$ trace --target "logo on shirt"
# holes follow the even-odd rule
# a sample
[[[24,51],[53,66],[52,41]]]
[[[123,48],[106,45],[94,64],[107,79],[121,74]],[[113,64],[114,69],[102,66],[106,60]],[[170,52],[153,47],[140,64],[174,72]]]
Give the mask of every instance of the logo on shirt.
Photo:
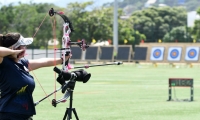
[[[26,89],[28,86],[29,85],[27,85],[23,87],[18,91],[17,92],[18,95],[21,94],[25,93]]]
[[[16,94],[17,94],[17,97],[15,98],[15,102],[19,104],[21,104],[21,105],[25,110],[29,110],[28,109],[27,96],[26,98],[27,95],[26,90],[28,86],[29,85],[27,85],[23,87],[19,90],[18,90]]]

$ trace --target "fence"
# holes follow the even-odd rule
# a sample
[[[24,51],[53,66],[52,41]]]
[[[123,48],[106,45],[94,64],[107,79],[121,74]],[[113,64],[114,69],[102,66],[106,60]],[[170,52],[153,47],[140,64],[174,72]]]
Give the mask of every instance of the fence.
[[[119,54],[115,55],[114,50],[114,46],[90,46],[86,51],[82,51],[78,46],[72,46],[71,48],[73,55],[72,54],[71,60],[76,61],[97,62],[101,61],[110,62],[116,61],[131,62],[136,62],[157,63],[196,63],[200,62],[199,57],[200,43],[141,43],[140,45],[136,45],[134,51],[132,50],[132,46],[130,45],[119,45],[118,48],[118,53]],[[55,54],[57,58],[61,56],[61,51],[47,50],[31,49],[33,50],[29,49],[27,51],[28,56],[26,58],[30,59],[34,59],[46,57],[54,57]]]
[[[118,54],[115,56],[114,50],[114,46],[91,46],[84,51],[83,51],[77,46],[72,46],[71,49],[73,54],[72,55],[71,60],[73,61],[80,62],[78,61],[93,62],[100,62],[98,61],[112,62],[117,60],[120,61],[130,62],[133,55],[132,45],[119,45],[118,48]],[[55,56],[57,57],[61,57],[61,51],[59,50],[53,51],[55,50],[50,50],[32,49],[27,49],[27,56],[24,56],[28,59],[33,59],[53,57]]]

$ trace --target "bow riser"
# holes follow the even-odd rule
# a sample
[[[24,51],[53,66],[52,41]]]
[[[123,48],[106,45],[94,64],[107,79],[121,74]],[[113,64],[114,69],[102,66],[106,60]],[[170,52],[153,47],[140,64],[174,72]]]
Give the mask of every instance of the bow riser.
[[[71,30],[69,26],[69,23],[64,23],[63,26],[63,32],[62,43],[62,47],[63,51],[62,49],[62,55],[63,61],[66,61],[65,56],[66,54],[69,55],[71,54],[70,43],[69,45],[70,41],[70,37],[69,36],[71,32]],[[64,71],[68,71],[68,68],[65,66],[69,63],[67,62],[63,62],[62,67],[62,68]]]

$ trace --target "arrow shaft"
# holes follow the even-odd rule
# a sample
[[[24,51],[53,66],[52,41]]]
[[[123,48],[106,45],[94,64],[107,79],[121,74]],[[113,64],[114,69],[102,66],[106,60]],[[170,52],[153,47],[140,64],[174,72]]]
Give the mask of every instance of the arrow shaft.
[[[102,66],[115,65],[121,65],[123,63],[121,62],[114,62],[114,63],[100,64],[95,65],[91,65],[79,66],[73,68],[75,69],[82,68],[86,68],[93,67]]]

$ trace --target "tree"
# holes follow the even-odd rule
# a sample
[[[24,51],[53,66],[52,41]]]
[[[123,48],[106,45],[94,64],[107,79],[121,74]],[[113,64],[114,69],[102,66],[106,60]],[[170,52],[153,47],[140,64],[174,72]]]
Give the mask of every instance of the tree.
[[[184,8],[180,7],[173,7],[175,8],[167,7],[161,7],[155,8],[157,7],[150,7],[152,8],[145,9],[141,11],[137,11],[132,14],[132,18],[134,22],[134,29],[139,31],[140,33],[145,34],[145,35],[147,39],[146,41],[149,42],[157,42],[158,39],[162,39],[166,33],[170,31],[175,27],[182,26],[186,25],[187,18],[186,11]]]
[[[52,4],[37,4],[33,3],[27,4],[23,4],[19,3],[19,5],[15,6],[6,7],[1,10],[8,11],[13,14],[3,14],[1,18],[1,25],[6,25],[1,27],[7,29],[3,31],[16,31],[22,33],[25,37],[29,37],[34,36],[34,42],[28,47],[35,48],[43,48],[47,47],[47,42],[54,37],[53,30],[53,23],[56,18],[56,38],[61,42],[63,34],[62,30],[62,26],[64,22],[60,16],[49,17],[48,13],[49,9],[53,7],[55,11],[64,11],[65,15],[67,15],[71,21],[75,30],[76,31],[70,34],[71,41],[75,41],[85,39],[87,43],[91,43],[93,38],[97,40],[112,40],[113,36],[113,7],[103,7],[95,8],[90,11],[86,9],[94,3],[92,2],[79,3],[75,2],[68,5],[66,10],[62,8],[57,7]],[[120,17],[118,18],[119,24],[119,43],[122,44],[124,39],[128,40],[128,44],[139,44],[140,40],[146,37],[133,29],[133,24],[132,19],[126,20],[121,20]],[[122,9],[119,9],[119,16],[124,15]],[[6,18],[8,17],[10,22],[6,24]],[[47,17],[43,23],[42,22],[45,17]],[[37,35],[33,34],[37,32]],[[42,23],[42,25],[39,24]],[[40,30],[39,28],[40,25]]]
[[[14,15],[15,17],[14,10],[14,6],[13,8],[12,4],[11,4],[7,6],[2,6],[0,10],[0,15],[1,13],[0,20],[0,24],[1,22],[0,27],[1,28],[0,31],[1,34],[5,34],[11,31],[13,31],[14,27],[13,29],[14,19]]]
[[[37,4],[33,3],[27,4],[23,4],[19,3],[19,5],[15,6],[14,7],[11,3],[9,6],[3,6],[0,10],[1,15],[0,20],[0,32],[5,34],[9,32],[17,32],[21,33],[24,37],[34,37],[34,42],[28,47],[33,48],[31,47],[38,48],[42,48],[47,47],[47,42],[48,40],[53,38],[52,32],[52,28],[50,19],[48,19],[49,17],[43,22],[39,31],[36,36],[33,36],[34,34],[38,29],[40,24],[44,18],[47,14],[49,10],[48,9],[55,5],[51,4]],[[56,26],[60,29],[62,27],[58,26]]]
[[[12,18],[13,18],[11,26],[9,28],[11,33],[12,32],[17,32],[21,33],[24,37],[34,37],[34,42],[28,47],[33,48],[46,48],[48,40],[52,39],[53,37],[53,31],[51,22],[50,18],[48,14],[49,8],[50,8],[54,5],[50,4],[34,4],[36,3],[25,4],[19,3],[19,5],[15,6],[14,5],[12,10],[11,10],[13,14]],[[39,27],[40,25],[40,24],[45,17],[45,15],[47,16],[46,20],[43,22],[40,28],[40,30]],[[38,31],[37,34],[34,35],[35,32]],[[62,27],[58,26],[56,27],[60,28]],[[39,31],[37,30],[39,29]]]
[[[112,41],[113,35],[113,7],[104,7],[96,8],[91,11],[86,11],[87,7],[93,4],[93,2],[87,2],[85,3],[80,3],[82,4],[74,3],[69,4],[67,11],[68,11],[70,19],[72,20],[75,30],[75,31],[71,38],[72,41],[84,38],[85,39],[89,42],[92,42],[93,37],[97,40],[106,40],[111,39]],[[133,44],[139,44],[140,41],[143,37],[145,40],[145,36],[140,34],[139,32],[134,31],[133,27],[132,19],[126,20],[121,20],[119,16],[118,20],[119,26],[118,37],[119,35],[119,44],[124,44],[124,39],[125,39],[129,40],[127,44],[135,45]],[[124,15],[122,9],[118,9],[118,16]]]
[[[119,19],[119,20],[119,44],[124,44],[124,40],[127,40],[127,43],[125,43],[133,46],[134,49],[134,46],[139,44],[141,41],[142,40],[146,40],[146,36],[143,34],[142,34],[138,31],[133,29],[133,22],[131,18],[125,20]]]
[[[163,42],[192,42],[193,40],[190,34],[187,32],[186,27],[182,26],[181,27],[177,27],[173,28],[170,32],[165,35],[163,39]]]
[[[76,2],[77,3],[70,3],[67,7],[67,12],[70,18],[73,23],[75,30],[75,31],[71,37],[71,41],[75,41],[79,39],[84,39],[88,41],[86,42],[91,42],[92,40],[92,38],[105,40],[113,38],[112,37],[112,22],[113,18],[112,17],[113,12],[112,8],[95,8],[95,9],[91,11],[87,11],[86,8],[93,4],[93,2],[89,2],[81,3],[80,4]]]
[[[133,13],[134,11],[138,10],[142,10],[142,7],[143,9],[145,2],[148,0],[120,0],[122,1],[118,1],[118,5],[120,9],[122,9],[125,15],[129,15]],[[115,2],[109,2],[111,3],[107,3],[103,4],[103,6],[112,7],[114,3]]]
[[[198,40],[199,42],[200,40],[200,19],[196,20],[195,21],[193,29],[192,27],[192,32],[191,32],[194,37],[194,39]],[[197,11],[197,12],[200,17],[200,7]]]

